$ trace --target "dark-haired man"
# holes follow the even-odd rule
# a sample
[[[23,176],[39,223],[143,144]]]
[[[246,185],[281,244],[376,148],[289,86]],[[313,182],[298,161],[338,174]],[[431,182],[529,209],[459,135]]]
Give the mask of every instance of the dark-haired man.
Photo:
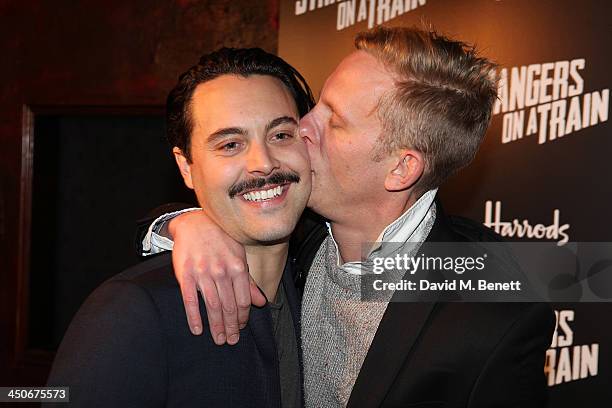
[[[308,206],[329,220],[329,234],[321,224],[308,227],[297,255],[306,276],[302,304],[302,335],[306,405],[310,407],[399,407],[542,407],[546,401],[546,387],[543,373],[544,357],[554,329],[554,315],[548,305],[533,303],[444,303],[361,302],[359,291],[363,243],[377,243],[365,257],[369,260],[376,256],[383,242],[409,243],[495,241],[500,237],[474,222],[447,217],[435,195],[439,186],[473,159],[489,124],[492,106],[496,96],[496,84],[490,73],[496,67],[465,44],[423,30],[399,27],[379,28],[357,35],[356,50],[342,61],[326,82],[317,105],[300,123],[300,135],[307,140],[313,173],[313,189]],[[241,285],[236,279],[247,272],[221,268],[218,263],[236,264],[236,247],[206,216],[205,211],[182,215],[169,224],[176,241],[174,258],[184,292],[195,292],[195,284],[212,294],[224,308],[223,316],[230,339],[239,323],[233,298],[218,288],[230,281],[235,289]],[[198,324],[192,305],[185,304],[191,322]],[[202,263],[202,246],[208,246],[208,263]]]
[[[123,272],[103,284],[89,297],[72,322],[58,351],[48,384],[69,386],[72,406],[97,407],[205,406],[210,407],[297,407],[302,405],[302,382],[299,339],[299,301],[294,287],[292,265],[287,259],[289,237],[305,207],[311,188],[310,164],[305,143],[297,134],[299,118],[312,106],[311,93],[301,76],[280,58],[258,49],[223,49],[202,57],[199,63],[183,74],[169,96],[167,104],[168,137],[185,184],[195,191],[199,204],[232,238],[244,245],[250,274],[271,303],[252,311],[249,323],[241,332],[240,345],[219,347],[214,344],[210,335],[196,337],[190,334],[183,310],[180,289],[174,277],[170,256],[162,255]]]

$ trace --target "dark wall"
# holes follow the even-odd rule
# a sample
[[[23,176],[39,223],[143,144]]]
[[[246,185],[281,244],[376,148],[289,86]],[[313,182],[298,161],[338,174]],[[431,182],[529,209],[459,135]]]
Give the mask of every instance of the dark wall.
[[[32,161],[24,152],[32,152],[28,145],[36,117],[28,112],[52,111],[60,115],[91,111],[91,107],[120,108],[124,114],[130,114],[130,107],[134,107],[134,114],[163,106],[166,95],[180,73],[197,61],[199,55],[221,46],[258,46],[272,52],[276,52],[278,31],[278,0],[214,0],[210,1],[190,0],[163,1],[159,0],[109,1],[101,2],[27,1],[0,1],[0,49],[2,53],[0,98],[0,385],[35,384],[45,380],[50,356],[26,350],[26,331],[28,295],[30,209]]]

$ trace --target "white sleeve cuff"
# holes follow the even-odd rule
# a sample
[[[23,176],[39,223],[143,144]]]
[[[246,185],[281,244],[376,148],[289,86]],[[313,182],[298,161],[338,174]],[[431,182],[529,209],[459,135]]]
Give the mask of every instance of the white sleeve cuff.
[[[183,213],[199,210],[202,208],[196,208],[194,207],[164,214],[154,220],[148,228],[147,233],[143,239],[142,244],[143,251],[141,255],[146,256],[151,255],[167,251],[171,251],[173,248],[173,240],[158,234],[159,226],[163,223]]]

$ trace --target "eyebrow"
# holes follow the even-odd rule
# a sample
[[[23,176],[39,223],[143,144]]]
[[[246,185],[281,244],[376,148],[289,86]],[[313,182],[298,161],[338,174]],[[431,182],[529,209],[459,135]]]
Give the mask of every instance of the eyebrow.
[[[247,135],[247,130],[242,128],[236,127],[232,127],[226,128],[219,129],[208,136],[207,143],[212,144],[228,136],[233,135]]]
[[[243,128],[237,127],[228,127],[219,129],[209,135],[207,139],[207,143],[212,144],[228,136],[235,135],[241,135],[245,136],[248,135],[248,130]],[[292,124],[297,126],[297,121],[295,118],[288,116],[281,116],[269,122],[266,126],[265,131],[266,133],[275,128],[283,124]]]
[[[295,118],[288,116],[281,116],[269,122],[266,126],[266,133],[275,128],[283,124],[289,124],[296,125],[297,127],[297,122]]]

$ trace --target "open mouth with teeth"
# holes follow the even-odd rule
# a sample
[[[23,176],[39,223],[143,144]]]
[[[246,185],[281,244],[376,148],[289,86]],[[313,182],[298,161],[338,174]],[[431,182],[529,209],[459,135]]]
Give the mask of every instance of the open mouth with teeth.
[[[289,183],[284,185],[281,185],[271,188],[259,190],[252,190],[241,195],[246,201],[251,202],[264,202],[273,200],[283,196],[286,191],[289,187]]]

